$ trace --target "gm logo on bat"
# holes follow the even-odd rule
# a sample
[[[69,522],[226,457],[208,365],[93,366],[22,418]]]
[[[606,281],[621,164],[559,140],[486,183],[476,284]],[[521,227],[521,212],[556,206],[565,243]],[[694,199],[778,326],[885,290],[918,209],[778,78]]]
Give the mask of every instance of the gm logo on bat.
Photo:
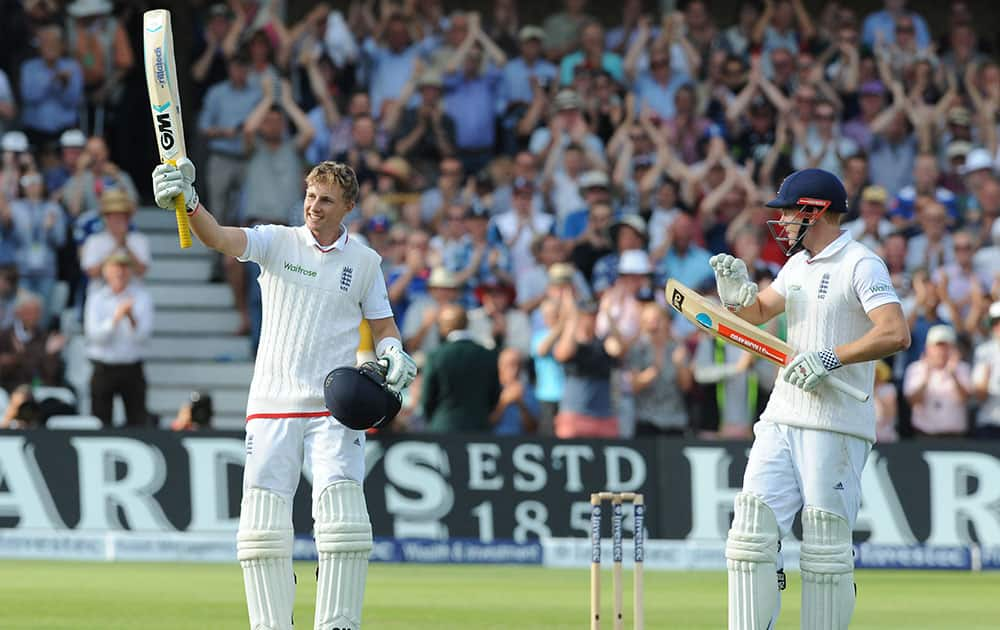
[[[156,128],[161,148],[165,151],[171,150],[175,144],[174,132],[171,117],[167,111],[172,103],[168,102],[161,106],[153,105],[152,108],[158,112],[154,117],[156,122]]]

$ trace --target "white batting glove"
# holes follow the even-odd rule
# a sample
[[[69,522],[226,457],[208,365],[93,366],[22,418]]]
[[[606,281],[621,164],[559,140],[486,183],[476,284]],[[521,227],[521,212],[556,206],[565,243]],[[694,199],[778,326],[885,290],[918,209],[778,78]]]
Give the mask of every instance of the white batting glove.
[[[750,280],[746,264],[740,259],[728,254],[718,254],[711,257],[709,262],[715,272],[718,294],[724,306],[731,311],[736,312],[753,304],[757,297],[758,291],[758,286]]]
[[[819,384],[832,370],[842,366],[841,362],[832,349],[827,349],[819,352],[813,351],[799,354],[790,362],[784,373],[784,380],[789,383],[807,392],[813,391]]]
[[[154,196],[156,204],[160,207],[166,209],[173,209],[175,197],[182,193],[189,213],[198,207],[199,199],[193,185],[196,177],[195,165],[187,158],[180,158],[176,166],[165,164],[158,165],[153,171],[152,175]]]
[[[387,338],[380,341],[377,350],[379,361],[386,369],[386,384],[396,392],[401,392],[409,386],[415,378],[417,367],[412,357],[403,350],[401,343],[398,339]]]

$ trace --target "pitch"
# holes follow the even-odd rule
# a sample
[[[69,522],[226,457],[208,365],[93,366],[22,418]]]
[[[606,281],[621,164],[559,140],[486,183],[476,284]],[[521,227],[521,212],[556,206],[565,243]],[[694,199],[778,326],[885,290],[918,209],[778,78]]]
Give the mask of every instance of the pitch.
[[[26,562],[0,561],[0,626],[6,630],[238,630],[247,627],[242,578],[238,565]],[[461,630],[502,628],[577,629],[587,627],[589,570],[566,570],[525,567],[380,565],[371,565],[365,600],[365,627],[377,630],[408,629]],[[1000,573],[859,571],[859,603],[852,630],[921,629],[993,629],[1000,612]],[[715,629],[726,627],[726,574],[722,572],[646,572],[646,628]],[[315,582],[315,566],[297,562],[296,628],[311,628]],[[798,628],[799,576],[791,573],[783,599],[780,627]],[[610,573],[603,596],[605,626],[610,627]],[[630,576],[626,575],[626,601],[630,601]]]

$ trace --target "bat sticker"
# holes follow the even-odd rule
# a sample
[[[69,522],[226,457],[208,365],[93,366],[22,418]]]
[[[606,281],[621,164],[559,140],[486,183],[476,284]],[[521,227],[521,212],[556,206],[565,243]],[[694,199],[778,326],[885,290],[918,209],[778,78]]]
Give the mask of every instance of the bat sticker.
[[[704,313],[698,313],[695,317],[696,321],[700,324],[706,328],[710,329],[714,326],[711,318],[708,314]]]

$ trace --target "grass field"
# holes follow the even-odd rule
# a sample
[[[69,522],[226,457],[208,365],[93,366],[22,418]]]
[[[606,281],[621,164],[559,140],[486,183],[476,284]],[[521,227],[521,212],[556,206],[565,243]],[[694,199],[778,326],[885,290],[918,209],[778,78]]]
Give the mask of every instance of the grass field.
[[[237,565],[25,562],[4,561],[0,563],[0,627],[4,630],[187,630],[225,630],[247,628],[241,573]],[[368,629],[447,630],[500,628],[579,629],[588,627],[589,571],[519,567],[378,565],[371,566],[367,587],[364,624]],[[859,571],[859,602],[852,629],[984,629],[1000,627],[1000,573],[984,573]],[[726,577],[724,572],[646,572],[646,628],[720,629],[726,624]],[[297,628],[311,628],[315,585],[313,564],[298,564]],[[799,575],[790,574],[779,627],[798,628]],[[605,571],[604,627],[610,628],[610,572]]]

